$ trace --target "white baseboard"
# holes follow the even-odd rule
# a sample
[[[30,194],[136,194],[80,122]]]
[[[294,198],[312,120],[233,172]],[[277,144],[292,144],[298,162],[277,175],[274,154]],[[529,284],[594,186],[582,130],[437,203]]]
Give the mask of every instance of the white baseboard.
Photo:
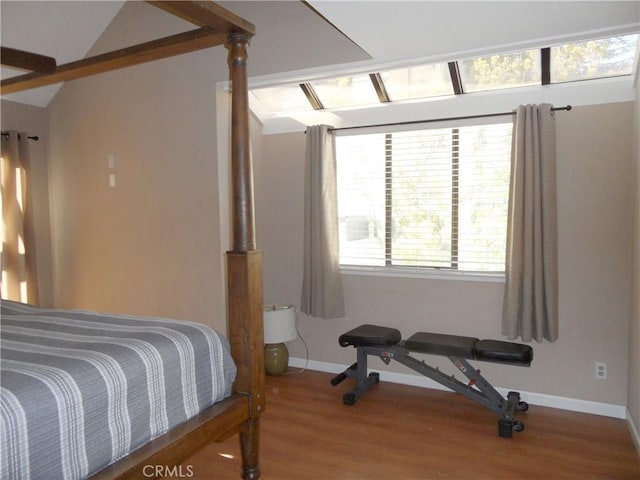
[[[635,444],[636,450],[640,456],[640,433],[637,426],[636,426],[632,417],[630,413],[627,408],[626,416],[631,434]]]
[[[638,444],[638,432],[629,417],[625,406],[577,399],[526,391],[520,391],[521,398],[529,404],[573,411],[623,419],[628,419],[637,444]],[[449,390],[438,383],[426,377],[417,375],[383,371],[379,371],[381,380],[390,382],[441,390]],[[349,366],[339,364],[309,360],[293,357],[289,361],[289,366],[337,374],[342,372]],[[501,394],[506,396],[510,389],[495,387]]]

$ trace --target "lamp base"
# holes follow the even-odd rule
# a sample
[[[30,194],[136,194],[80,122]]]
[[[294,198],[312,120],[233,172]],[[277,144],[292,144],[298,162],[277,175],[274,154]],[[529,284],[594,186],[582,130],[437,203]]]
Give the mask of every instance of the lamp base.
[[[285,343],[278,343],[276,344],[266,344],[264,348],[264,352],[265,370],[267,374],[274,375],[281,375],[287,372],[289,357],[289,353]]]

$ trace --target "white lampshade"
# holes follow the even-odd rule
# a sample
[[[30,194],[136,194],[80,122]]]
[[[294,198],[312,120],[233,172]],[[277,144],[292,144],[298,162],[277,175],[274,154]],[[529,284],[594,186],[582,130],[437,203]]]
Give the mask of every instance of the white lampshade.
[[[264,308],[264,343],[269,344],[284,343],[292,340],[297,337],[295,319],[296,321],[295,309],[293,305],[266,305]]]

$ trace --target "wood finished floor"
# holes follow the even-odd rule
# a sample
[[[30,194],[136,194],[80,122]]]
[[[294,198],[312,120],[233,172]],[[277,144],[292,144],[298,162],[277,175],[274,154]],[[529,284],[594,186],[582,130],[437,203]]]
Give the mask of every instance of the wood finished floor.
[[[263,480],[366,480],[370,479],[415,480],[445,479],[450,480],[559,480],[563,479],[640,480],[640,457],[636,450],[626,421],[599,416],[535,406],[517,416],[526,424],[525,432],[515,433],[511,440],[497,436],[497,415],[458,394],[390,383],[379,383],[352,407],[342,405],[342,394],[352,388],[352,379],[332,388],[329,382],[333,375],[313,371],[279,377],[267,377],[267,409],[262,418],[261,468]],[[236,436],[227,441],[207,447],[183,463],[183,472],[192,471],[195,480],[239,480],[240,464],[238,440]]]

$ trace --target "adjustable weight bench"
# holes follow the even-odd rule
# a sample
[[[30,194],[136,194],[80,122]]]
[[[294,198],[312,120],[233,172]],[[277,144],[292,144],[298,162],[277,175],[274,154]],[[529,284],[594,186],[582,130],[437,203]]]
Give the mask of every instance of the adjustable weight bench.
[[[529,366],[533,358],[533,351],[531,347],[516,343],[492,340],[481,340],[471,337],[420,332],[416,333],[406,340],[402,340],[400,331],[394,328],[364,324],[340,336],[338,341],[342,347],[353,346],[357,348],[357,362],[331,380],[332,385],[337,385],[347,378],[354,378],[357,382],[356,387],[342,397],[345,405],[352,405],[374,385],[379,382],[379,373],[373,372],[367,375],[367,355],[376,355],[386,364],[394,360],[456,392],[479,403],[499,415],[498,428],[499,437],[512,438],[512,431],[522,431],[525,425],[515,418],[515,411],[528,411],[528,404],[520,399],[519,392],[509,392],[506,399],[466,360],[475,360],[522,366]],[[411,356],[409,352],[415,352],[442,356],[446,356],[468,379],[468,383],[464,383],[432,366]]]

